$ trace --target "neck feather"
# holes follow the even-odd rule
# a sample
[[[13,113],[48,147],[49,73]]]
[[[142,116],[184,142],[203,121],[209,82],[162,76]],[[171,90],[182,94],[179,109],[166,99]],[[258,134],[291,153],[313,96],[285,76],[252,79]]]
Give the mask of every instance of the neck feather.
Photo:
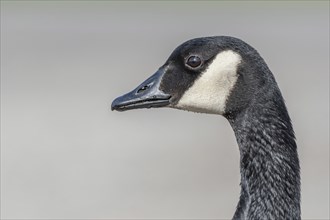
[[[241,183],[242,190],[240,199],[234,219],[300,219],[300,170],[294,134],[289,116],[288,114],[281,94],[277,90],[277,94],[270,96],[277,98],[266,99],[268,98],[260,99],[232,118],[228,118],[235,133],[240,152],[240,161]]]

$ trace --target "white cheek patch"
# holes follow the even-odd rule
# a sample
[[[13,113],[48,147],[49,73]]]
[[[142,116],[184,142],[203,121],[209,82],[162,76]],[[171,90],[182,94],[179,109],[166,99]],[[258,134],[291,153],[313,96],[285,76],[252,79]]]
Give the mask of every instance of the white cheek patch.
[[[225,110],[226,101],[238,78],[237,73],[237,67],[241,60],[241,56],[238,54],[230,50],[221,52],[217,55],[209,66],[187,91],[183,95],[177,104],[172,107],[176,108],[195,112],[217,114],[223,114]]]

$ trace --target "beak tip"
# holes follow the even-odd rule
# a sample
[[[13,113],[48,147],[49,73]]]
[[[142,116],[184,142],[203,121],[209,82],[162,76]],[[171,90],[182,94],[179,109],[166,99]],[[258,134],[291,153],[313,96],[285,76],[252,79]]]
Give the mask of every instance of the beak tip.
[[[118,98],[117,98],[114,100],[113,101],[111,105],[111,111],[117,110],[118,108]]]

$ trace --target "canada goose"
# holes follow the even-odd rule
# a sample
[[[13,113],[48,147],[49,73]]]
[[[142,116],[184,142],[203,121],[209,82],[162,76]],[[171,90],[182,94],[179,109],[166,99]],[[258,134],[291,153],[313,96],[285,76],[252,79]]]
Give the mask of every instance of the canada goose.
[[[240,156],[241,190],[240,198],[233,219],[249,219],[253,220],[262,219],[300,219],[300,169],[294,132],[291,123],[284,101],[273,75],[264,61],[255,49],[241,40],[227,36],[220,36],[191,39],[175,49],[163,66],[153,75],[132,91],[114,100],[111,106],[112,110],[123,111],[132,109],[158,107],[168,107],[203,113],[218,114],[227,118],[233,129],[239,146]]]

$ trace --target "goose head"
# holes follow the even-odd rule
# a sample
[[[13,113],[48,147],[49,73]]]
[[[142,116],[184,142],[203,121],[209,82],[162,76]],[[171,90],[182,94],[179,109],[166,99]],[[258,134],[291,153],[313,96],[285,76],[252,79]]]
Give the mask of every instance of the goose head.
[[[257,51],[247,44],[235,37],[210,37],[193,39],[184,43],[175,49],[165,63],[159,68],[157,72],[132,91],[114,100],[112,104],[112,110],[122,111],[141,108],[168,107],[202,113],[217,114],[225,116],[229,121],[234,131],[240,151],[241,196],[233,219],[300,219],[300,186],[299,163],[294,134],[289,116],[279,89],[273,75]]]
[[[259,70],[263,63],[261,58],[255,50],[247,44],[237,38],[223,36],[219,37],[208,37],[192,39],[182,44],[175,49],[164,64],[150,77],[132,91],[114,100],[111,107],[112,110],[122,111],[141,108],[167,107],[202,113],[218,114],[226,116],[242,110],[248,105],[257,89],[262,86],[266,77]],[[257,55],[260,59],[254,59]]]

